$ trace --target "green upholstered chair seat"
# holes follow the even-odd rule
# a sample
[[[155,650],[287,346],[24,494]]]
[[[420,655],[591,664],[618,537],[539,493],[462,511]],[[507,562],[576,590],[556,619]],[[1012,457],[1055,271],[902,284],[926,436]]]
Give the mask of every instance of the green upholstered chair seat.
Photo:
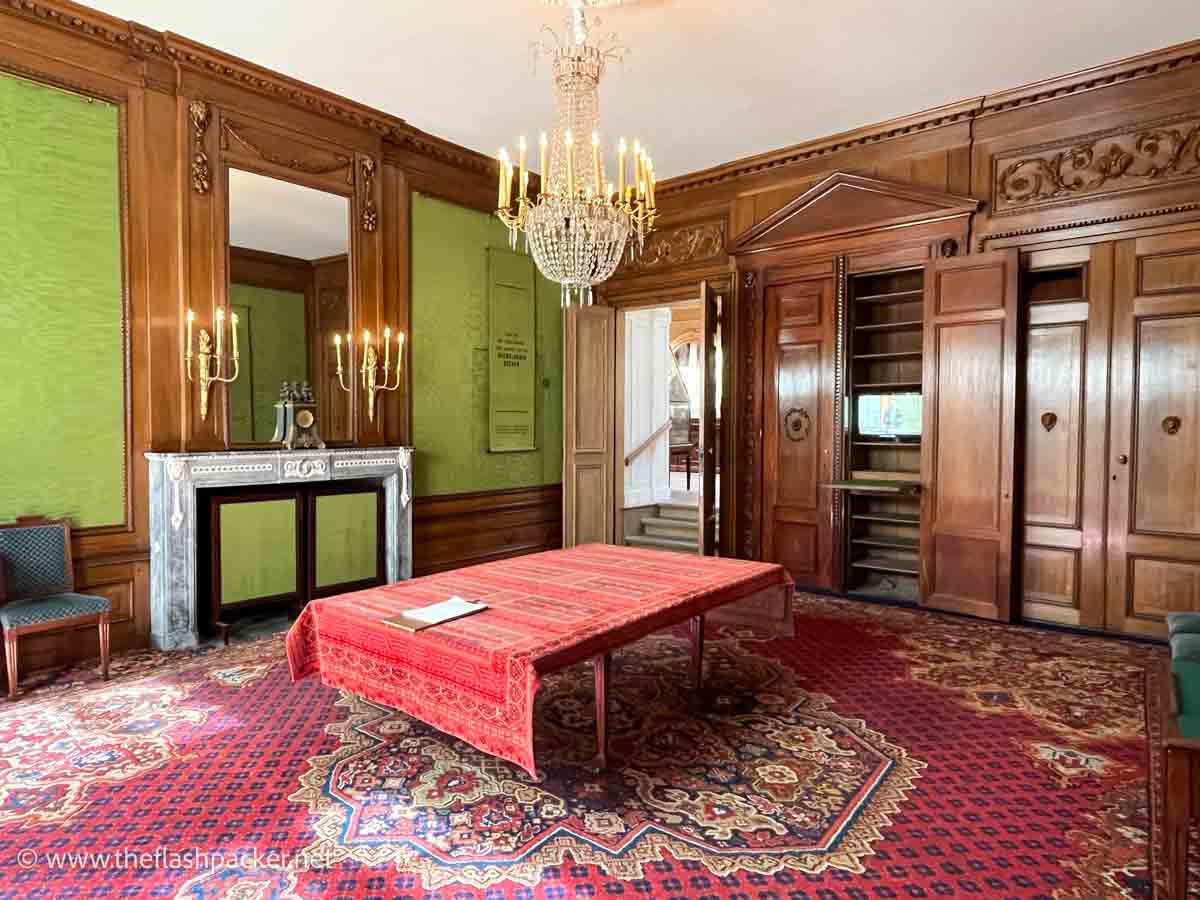
[[[1181,736],[1191,738],[1200,738],[1200,663],[1176,658],[1172,663],[1172,669],[1175,675],[1178,694],[1179,710],[1178,720]]]
[[[12,602],[0,608],[0,624],[7,628],[21,627],[48,623],[88,615],[98,615],[111,612],[111,600],[105,597],[67,592],[42,597]]]
[[[1200,612],[1175,612],[1167,614],[1168,636],[1187,633],[1200,634]]]
[[[1171,655],[1173,660],[1183,660],[1195,663],[1200,663],[1200,633],[1177,633],[1170,638]]]

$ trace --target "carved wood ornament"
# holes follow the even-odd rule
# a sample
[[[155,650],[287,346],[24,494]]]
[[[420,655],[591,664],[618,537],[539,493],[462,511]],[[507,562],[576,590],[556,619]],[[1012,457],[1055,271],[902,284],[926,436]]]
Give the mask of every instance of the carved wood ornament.
[[[621,275],[648,270],[708,261],[724,255],[725,237],[725,226],[723,221],[710,221],[651,233],[644,250],[639,257],[622,267]]]
[[[368,156],[363,156],[360,162],[362,201],[361,226],[364,232],[374,232],[378,226],[378,210],[374,200],[374,182],[376,167],[374,159]]]
[[[221,125],[224,146],[233,148],[269,163],[311,175],[329,175],[345,170],[347,184],[353,179],[352,159],[347,155],[309,148],[309,156],[300,156],[297,151],[301,145],[268,131],[255,129],[223,119]],[[272,147],[272,140],[277,148],[287,147],[285,155]]]
[[[205,138],[211,119],[210,109],[205,101],[193,100],[189,105],[189,116],[192,128],[194,149],[191,164],[191,177],[193,190],[198,194],[207,194],[211,188],[211,169],[209,159],[204,147]]]
[[[1177,118],[1075,138],[1069,141],[1025,149],[996,160],[996,174],[994,184],[994,206],[998,214],[1019,209],[1151,186],[1156,184],[1200,177],[1200,119],[1193,115],[1183,119]]]

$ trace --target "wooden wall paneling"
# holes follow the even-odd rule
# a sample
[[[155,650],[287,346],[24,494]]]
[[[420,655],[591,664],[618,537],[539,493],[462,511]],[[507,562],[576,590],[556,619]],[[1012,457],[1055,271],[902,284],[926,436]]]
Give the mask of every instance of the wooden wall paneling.
[[[1021,575],[1022,616],[1027,619],[1099,629],[1104,625],[1105,520],[1108,395],[1108,355],[1111,325],[1112,245],[1034,251],[1023,257],[1024,397],[1020,508],[1022,524]]]
[[[585,543],[612,543],[614,539],[614,469],[616,465],[614,424],[616,355],[615,348],[616,315],[614,309],[604,306],[574,307],[564,313],[564,432],[563,545],[569,547]]]
[[[974,123],[972,193],[988,201],[987,214],[978,220],[979,239],[986,244],[1013,237],[1048,236],[1089,227],[1114,234],[1151,217],[1200,212],[1200,162],[1188,148],[1197,135],[1200,82],[1197,76],[1197,42],[988,96]]]
[[[414,577],[523,554],[559,548],[562,544],[562,485],[538,487],[421,498],[415,499],[413,524]]]
[[[1108,628],[1134,634],[1165,637],[1165,614],[1171,611],[1200,610],[1200,276],[1200,230],[1122,241],[1116,245],[1110,438],[1111,470],[1108,523]]]
[[[1001,620],[1010,618],[1012,575],[1017,347],[1018,255],[1011,249],[933,261],[926,266],[923,383],[921,587],[922,603],[937,608]]]
[[[406,334],[404,370],[401,374],[402,386],[400,391],[387,394],[384,399],[385,441],[391,445],[408,446],[411,440],[411,348],[411,262],[409,250],[411,243],[411,190],[405,173],[394,165],[385,161],[382,168],[383,216],[380,224],[383,249],[383,287],[387,320]]]
[[[771,284],[770,269],[765,290],[765,353],[763,455],[763,559],[783,563],[800,586],[830,589],[834,586],[834,537],[832,525],[832,493],[820,486],[833,478],[832,444],[837,437],[834,427],[835,357],[835,310],[836,278]]]

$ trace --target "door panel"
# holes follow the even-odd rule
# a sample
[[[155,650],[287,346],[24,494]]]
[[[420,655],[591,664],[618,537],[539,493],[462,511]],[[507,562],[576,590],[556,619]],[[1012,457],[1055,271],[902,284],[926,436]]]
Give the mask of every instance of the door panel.
[[[1119,242],[1116,249],[1114,335],[1112,356],[1113,388],[1110,441],[1111,471],[1109,501],[1108,628],[1135,634],[1163,636],[1168,611],[1200,610],[1200,230]]]
[[[1200,411],[1200,315],[1139,321],[1137,336],[1137,376],[1135,470],[1135,529],[1146,532],[1153,531],[1200,537],[1200,464],[1200,428],[1196,428]]]
[[[937,391],[933,414],[940,434],[950,438],[935,443],[937,480],[936,518],[945,527],[998,531],[1003,487],[1000,444],[1002,436],[1004,357],[1004,321],[936,326],[935,341],[939,380],[951,389]]]
[[[1080,451],[1083,425],[1082,398],[1085,326],[1082,322],[1031,327],[1027,330],[1025,444],[1025,522],[1029,525],[1076,527],[1079,521]]]
[[[719,460],[717,445],[717,345],[720,314],[719,299],[706,282],[702,281],[700,287],[703,327],[701,346],[701,386],[702,394],[700,432],[700,473],[701,495],[700,502],[699,547],[702,555],[715,555],[717,546],[717,468]]]
[[[834,312],[835,280],[830,278],[771,284],[768,272],[765,338],[766,343],[764,449],[764,559],[782,563],[800,585],[834,589],[832,499],[830,491],[818,489],[821,483],[832,479],[834,355],[835,351]]]
[[[614,405],[616,348],[615,343],[615,313],[611,307],[594,306],[568,309],[565,313],[564,368],[564,417],[563,542],[565,547],[591,542],[612,543],[614,538]]]
[[[938,260],[926,264],[923,382],[921,593],[925,605],[1001,620],[1010,618],[1013,550],[1013,488],[1015,443],[1018,255],[1013,249]]]
[[[1111,244],[1030,252],[1023,259],[1023,290],[1025,346],[1023,435],[1024,439],[1021,615],[1024,619],[1095,628],[1104,627],[1105,554],[1104,539],[1107,452],[1108,360],[1112,306],[1112,248]]]

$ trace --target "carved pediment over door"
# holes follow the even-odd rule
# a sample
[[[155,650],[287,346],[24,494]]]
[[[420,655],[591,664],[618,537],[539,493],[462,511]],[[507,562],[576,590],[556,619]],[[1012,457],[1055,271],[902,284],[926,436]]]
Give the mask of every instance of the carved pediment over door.
[[[750,228],[735,240],[731,251],[736,255],[777,248],[791,244],[939,220],[968,216],[979,208],[979,201],[970,198],[838,171],[824,179],[768,218]]]

